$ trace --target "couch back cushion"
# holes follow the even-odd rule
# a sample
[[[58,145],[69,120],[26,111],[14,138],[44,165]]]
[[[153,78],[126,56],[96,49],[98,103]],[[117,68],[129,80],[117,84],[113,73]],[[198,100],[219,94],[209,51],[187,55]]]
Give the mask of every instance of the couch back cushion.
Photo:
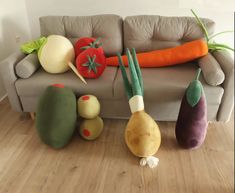
[[[92,37],[96,38],[100,37],[102,42],[105,53],[108,56],[116,55],[117,52],[122,52],[123,48],[123,31],[122,27],[123,25],[123,21],[121,17],[116,15],[110,15],[106,15],[84,16],[45,16],[40,18],[40,27],[42,36],[47,36],[53,34],[61,35],[67,37],[74,44],[76,40],[82,37]]]
[[[142,52],[174,47],[188,41],[192,41],[192,40],[204,38],[204,34],[194,18],[192,17],[169,17],[153,15],[142,15],[138,16],[130,16],[125,18],[124,23],[124,48],[136,48],[136,52]],[[214,32],[215,23],[211,20],[207,19],[202,19],[210,35]]]

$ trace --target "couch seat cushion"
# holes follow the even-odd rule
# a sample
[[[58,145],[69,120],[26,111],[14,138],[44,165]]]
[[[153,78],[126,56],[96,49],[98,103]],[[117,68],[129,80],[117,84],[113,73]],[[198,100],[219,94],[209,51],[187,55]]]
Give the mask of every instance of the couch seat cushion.
[[[193,63],[188,63],[182,65],[169,67],[159,68],[141,68],[144,84],[144,100],[150,102],[156,101],[162,103],[172,102],[176,102],[181,101],[186,88],[196,75],[196,71],[198,67]],[[201,73],[200,80],[203,85],[207,100],[207,103],[214,104],[220,104],[224,89],[220,86],[211,86],[206,84],[202,74]],[[127,101],[126,95],[124,89],[123,82],[120,69],[118,71],[114,86],[114,97],[117,99],[126,99]]]
[[[117,71],[117,67],[107,67],[101,77],[97,79],[86,79],[88,84],[86,85],[71,71],[61,74],[52,74],[45,72],[41,67],[37,72],[27,79],[18,79],[15,84],[19,96],[37,97],[41,95],[45,88],[49,85],[55,84],[56,83],[60,83],[72,89],[75,93],[78,96],[86,94],[91,94],[96,96],[100,99],[109,99],[113,97],[113,82]]]

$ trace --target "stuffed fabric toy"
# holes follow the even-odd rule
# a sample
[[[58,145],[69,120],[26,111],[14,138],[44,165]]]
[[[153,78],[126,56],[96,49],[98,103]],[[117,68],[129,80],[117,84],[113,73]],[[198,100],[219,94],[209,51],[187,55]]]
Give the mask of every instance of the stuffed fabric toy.
[[[100,53],[104,55],[104,51],[102,45],[102,43],[100,43],[100,39],[102,38],[97,38],[97,39],[90,37],[83,37],[78,40],[77,41],[74,46],[75,51],[75,55],[76,57],[78,56],[84,51],[90,48],[95,48],[100,51]]]
[[[204,56],[208,53],[208,47],[205,41],[201,40],[193,40],[195,41],[188,42],[176,47],[159,50],[157,50],[146,52],[138,53],[137,56],[140,67],[144,68],[163,67],[175,65],[180,65],[198,58]],[[118,66],[118,57],[114,56],[106,59],[106,62],[108,66]],[[128,58],[125,54],[122,58],[124,65],[127,66],[128,64]]]
[[[103,125],[104,127],[103,120],[98,116],[92,119],[87,119],[83,120],[83,121],[80,126],[79,131],[80,134],[84,139],[89,140],[94,140],[98,138],[101,134],[103,130]]]
[[[54,148],[61,148],[65,146],[70,140],[73,134],[76,127],[77,115],[77,110],[76,99],[75,95],[71,89],[65,88],[63,85],[58,84],[47,87],[45,91],[42,95],[39,100],[37,109],[36,114],[36,128],[41,139],[45,143]]]
[[[140,165],[144,166],[144,165],[148,164],[148,166],[152,168],[156,166],[159,160],[152,156],[158,151],[161,141],[161,136],[160,131],[158,126],[151,116],[150,116],[144,111],[143,92],[143,84],[142,77],[140,69],[136,55],[135,49],[132,49],[132,57],[128,48],[127,53],[129,68],[130,69],[131,83],[129,82],[122,59],[120,54],[118,54],[120,68],[122,73],[123,80],[126,93],[129,100],[130,110],[131,108],[132,115],[126,127],[125,134],[125,141],[130,151],[135,155],[142,158],[140,161]]]
[[[201,83],[198,79],[200,75],[201,69],[199,68],[196,78],[196,79],[191,82],[188,87],[186,91],[182,100],[180,109],[178,117],[176,124],[175,132],[177,141],[182,147],[191,149],[192,148],[198,148],[204,141],[207,131],[208,122],[207,121],[207,105],[205,96],[203,88]]]
[[[235,31],[225,31],[214,34],[210,36],[204,24],[201,20],[191,8],[191,12],[192,12],[199,26],[202,30],[205,36],[205,40],[201,39],[191,41],[175,47],[160,50],[156,50],[148,52],[138,53],[137,56],[140,67],[146,68],[159,67],[163,67],[175,65],[179,65],[196,59],[206,55],[210,52],[213,52],[219,50],[230,50],[234,52],[234,48],[232,48],[225,44],[217,43],[213,40],[213,38],[224,33],[231,32]],[[118,66],[118,57],[113,56],[106,59],[106,64],[109,66]],[[122,58],[124,65],[127,66],[128,64],[128,58],[125,54]]]
[[[42,37],[37,40],[24,44],[21,47],[22,52],[29,54],[35,51],[37,52],[40,63],[46,72],[51,73],[63,73],[69,70],[69,66],[83,82],[86,83],[82,76],[78,73],[76,69],[72,63],[74,61],[75,55],[74,48],[70,41],[66,38],[64,36],[56,35],[51,35],[46,38],[47,37]]]
[[[92,78],[92,79],[100,77],[104,71],[106,67],[106,59],[102,45],[102,43],[99,43],[100,39],[100,38],[94,39],[96,38],[87,37],[83,37],[78,40],[75,44],[74,49],[75,47],[76,63],[77,70],[83,77],[88,78]]]
[[[103,120],[98,116],[100,112],[100,104],[98,100],[95,96],[91,95],[84,95],[79,98],[77,104],[78,102],[78,112],[81,117],[84,118],[84,119],[81,124],[79,130],[80,135],[85,139],[88,140],[94,140],[99,137],[103,130],[103,125],[104,127]]]
[[[92,119],[98,116],[100,112],[100,104],[98,100],[95,96],[91,95],[84,95],[79,98],[77,103],[78,105],[78,112],[80,116],[86,119]]]
[[[89,48],[82,52],[76,59],[76,64],[78,72],[80,72],[81,75],[86,78],[97,78],[101,76],[104,71],[106,67],[106,58],[104,54],[97,48]]]

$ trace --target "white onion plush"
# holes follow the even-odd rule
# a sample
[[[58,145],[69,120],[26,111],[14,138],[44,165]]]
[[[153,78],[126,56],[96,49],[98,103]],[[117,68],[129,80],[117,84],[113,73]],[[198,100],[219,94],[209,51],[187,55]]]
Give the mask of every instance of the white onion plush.
[[[49,35],[46,40],[40,48],[38,52],[38,57],[41,64],[44,69],[49,73],[61,73],[66,72],[69,68],[68,63],[74,61],[75,55],[74,48],[71,42],[66,38],[62,36],[58,35]]]

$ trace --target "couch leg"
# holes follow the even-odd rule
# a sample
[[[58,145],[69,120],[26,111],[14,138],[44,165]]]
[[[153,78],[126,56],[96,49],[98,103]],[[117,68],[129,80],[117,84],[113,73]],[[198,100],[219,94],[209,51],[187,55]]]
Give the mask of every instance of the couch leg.
[[[30,116],[32,120],[35,120],[35,112],[30,112]]]

